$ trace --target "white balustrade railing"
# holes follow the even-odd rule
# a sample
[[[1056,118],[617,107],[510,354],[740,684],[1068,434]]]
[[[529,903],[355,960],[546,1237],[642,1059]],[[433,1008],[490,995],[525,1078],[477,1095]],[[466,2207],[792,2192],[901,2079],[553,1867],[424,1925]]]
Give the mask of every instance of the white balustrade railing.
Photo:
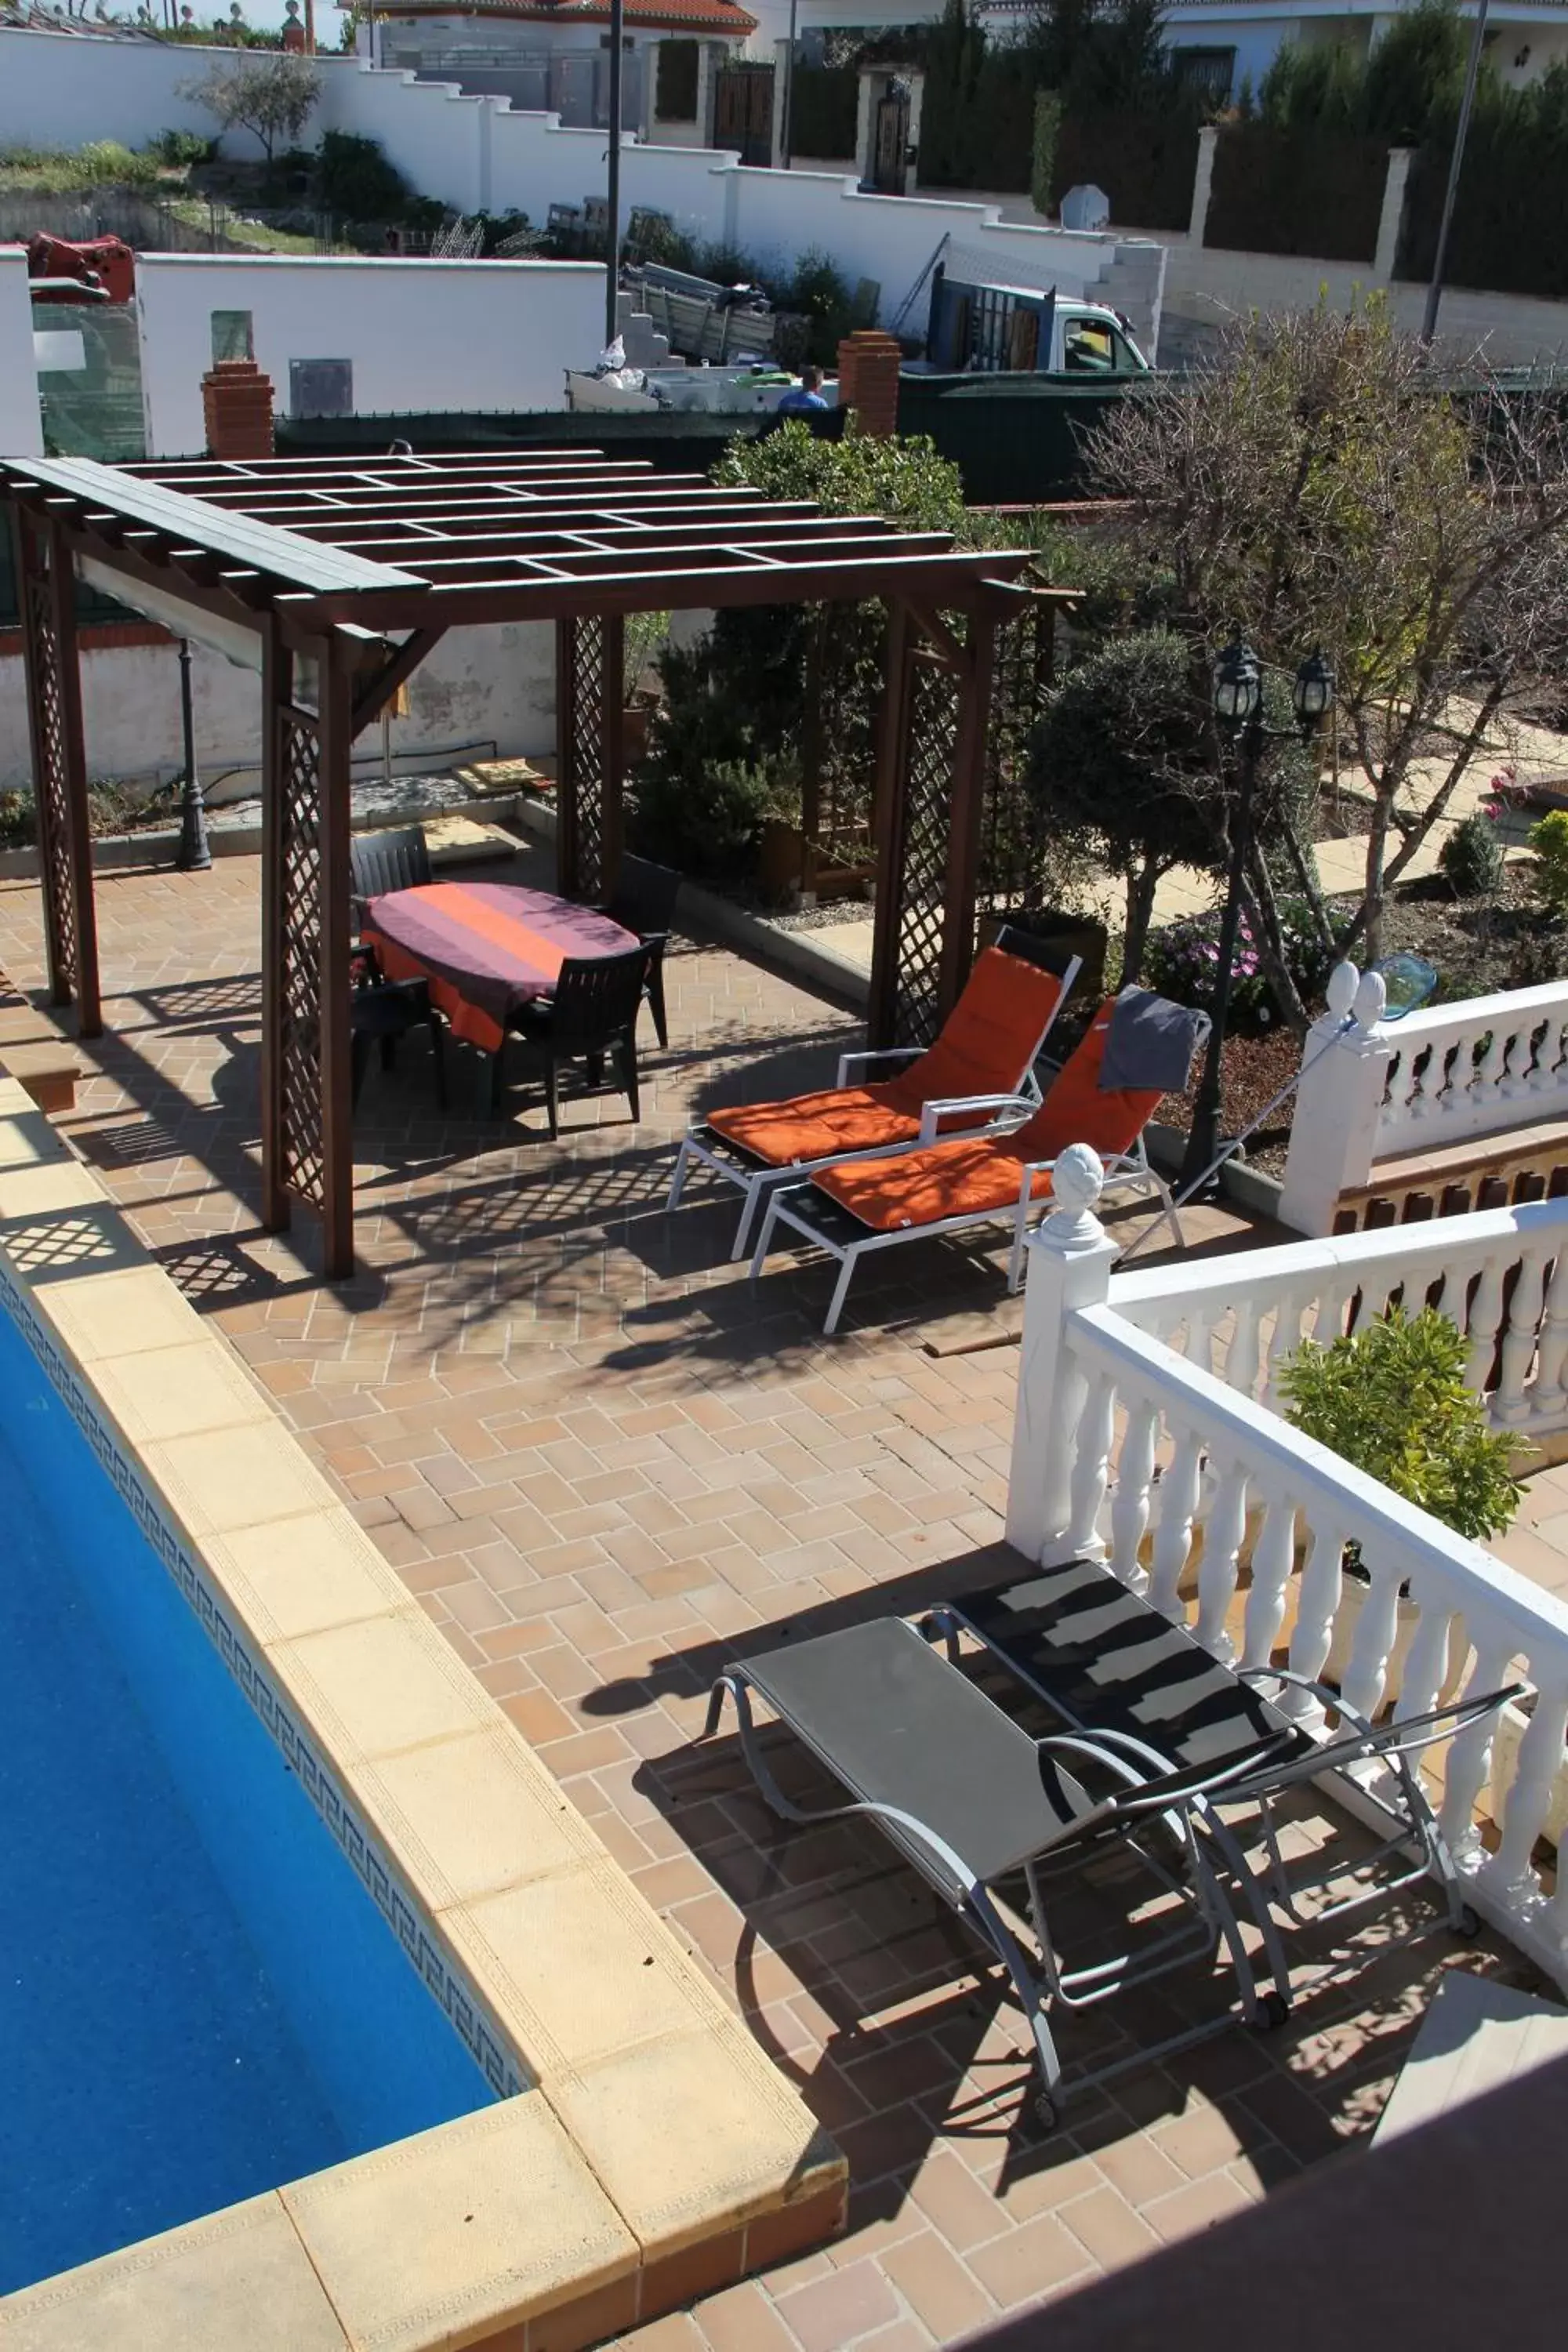
[[[1240,1357],[1235,1382],[1209,1369],[1187,1323],[1184,1355],[1148,1325],[1181,1314],[1159,1275],[1111,1276],[1115,1252],[1094,1216],[1099,1164],[1078,1146],[1057,1165],[1055,1213],[1031,1239],[1026,1323],[1009,1496],[1008,1538],[1033,1559],[1098,1556],[1221,1656],[1264,1665],[1284,1640],[1291,1667],[1316,1678],[1331,1657],[1345,1698],[1371,1715],[1390,1701],[1396,1716],[1419,1715],[1444,1696],[1525,1681],[1529,1701],[1458,1736],[1443,1750],[1441,1818],[1479,1909],[1568,1987],[1568,1871],[1548,1893],[1533,1863],[1538,1841],[1564,1822],[1564,1737],[1568,1727],[1568,1606],[1287,1423],[1263,1401],[1269,1354],[1245,1337],[1262,1328],[1260,1292],[1287,1325],[1336,1290],[1347,1274],[1343,1259],[1314,1245],[1183,1266],[1180,1276],[1217,1290],[1221,1266],[1236,1315],[1227,1360]],[[1496,1220],[1454,1219],[1440,1230],[1456,1285],[1476,1285],[1477,1347],[1509,1357],[1500,1305],[1508,1265],[1542,1266],[1552,1260],[1511,1238],[1512,1260],[1465,1227]],[[1382,1278],[1367,1259],[1358,1268],[1368,1297]],[[1363,1574],[1346,1573],[1343,1550],[1354,1540]],[[1533,1273],[1514,1284],[1513,1298],[1536,1288]]]
[[[1469,1340],[1468,1383],[1486,1397],[1493,1424],[1530,1437],[1568,1426],[1568,1200],[1526,1203],[1454,1218],[1297,1244],[1264,1251],[1111,1275],[1108,1297],[1118,1314],[1250,1398],[1275,1406],[1279,1367],[1303,1338],[1325,1342],[1399,1301],[1413,1314],[1427,1302],[1439,1308]]]
[[[1281,1213],[1286,1223],[1307,1234],[1327,1234],[1340,1196],[1368,1186],[1377,1162],[1568,1117],[1568,980],[1415,1012],[1395,1022],[1378,1016],[1381,990],[1346,964],[1331,975],[1328,1011],[1308,1034],[1293,1117]]]

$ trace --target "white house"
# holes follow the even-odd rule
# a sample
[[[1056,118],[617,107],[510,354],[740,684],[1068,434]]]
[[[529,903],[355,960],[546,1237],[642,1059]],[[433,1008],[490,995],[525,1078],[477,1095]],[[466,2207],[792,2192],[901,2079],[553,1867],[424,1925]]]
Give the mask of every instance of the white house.
[[[443,0],[404,0],[394,14],[377,15],[362,38],[373,42],[376,63],[459,85],[468,92],[505,97],[517,108],[556,112],[569,128],[605,127],[609,120],[609,11],[607,0],[473,0],[458,8]],[[627,130],[647,130],[652,116],[657,49],[662,41],[691,42],[699,51],[703,97],[711,109],[710,84],[715,68],[738,57],[758,29],[758,18],[733,0],[625,0],[622,121]],[[713,131],[700,107],[692,118],[705,137]]]
[[[1192,72],[1222,97],[1236,98],[1245,79],[1256,88],[1279,48],[1289,42],[1371,44],[1400,11],[1386,0],[1171,0],[1164,19],[1164,36]],[[1486,56],[1504,82],[1519,84],[1536,79],[1555,61],[1568,58],[1568,6],[1560,0],[1499,0],[1489,10]],[[874,31],[934,20],[942,14],[942,0],[798,0],[798,19],[803,35],[858,27]],[[1019,0],[972,0],[975,15],[994,36],[1007,36],[1023,24],[1026,11]],[[1473,18],[1477,0],[1458,0],[1461,15]]]

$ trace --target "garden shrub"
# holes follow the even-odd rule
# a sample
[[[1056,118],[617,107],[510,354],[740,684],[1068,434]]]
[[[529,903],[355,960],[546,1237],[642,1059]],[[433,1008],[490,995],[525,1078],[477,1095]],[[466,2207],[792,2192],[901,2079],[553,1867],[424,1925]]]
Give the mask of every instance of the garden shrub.
[[[1190,96],[1184,103],[1171,98],[1157,108],[1073,108],[1064,115],[1056,146],[1048,209],[1055,210],[1072,185],[1088,183],[1100,186],[1108,195],[1115,226],[1184,233],[1190,225],[1202,118],[1199,104]]]
[[[1206,1009],[1213,1004],[1218,971],[1222,908],[1216,908],[1152,931],[1142,961],[1145,984],[1175,1002]],[[1234,1034],[1263,1035],[1280,1025],[1284,1016],[1246,918],[1242,916],[1232,969],[1232,988],[1228,1021]],[[1320,999],[1333,959],[1324,949],[1308,906],[1300,899],[1280,899],[1279,912],[1288,967],[1304,1001]]]
[[[149,152],[154,154],[160,163],[172,169],[188,168],[205,163],[211,159],[216,142],[186,130],[166,129],[156,135],[150,143]]]
[[[1555,918],[1568,917],[1568,810],[1553,810],[1533,826],[1527,841],[1537,860],[1532,878],[1537,892]]]
[[[1387,143],[1375,136],[1321,128],[1290,130],[1266,121],[1230,122],[1220,131],[1215,155],[1205,244],[1212,247],[1370,263],[1374,256],[1387,170]]]
[[[321,136],[316,168],[318,194],[323,207],[341,218],[369,222],[400,220],[411,190],[374,139],[328,129]]]
[[[1458,897],[1469,898],[1495,892],[1500,885],[1505,866],[1502,845],[1493,823],[1479,809],[1454,826],[1443,844],[1439,856],[1441,872]]]
[[[1447,1317],[1427,1307],[1413,1317],[1398,1307],[1325,1347],[1308,1339],[1280,1366],[1279,1387],[1289,1422],[1459,1534],[1479,1542],[1508,1528],[1524,1492],[1511,1467],[1516,1439],[1490,1429],[1484,1401],[1465,1384],[1468,1341]]]

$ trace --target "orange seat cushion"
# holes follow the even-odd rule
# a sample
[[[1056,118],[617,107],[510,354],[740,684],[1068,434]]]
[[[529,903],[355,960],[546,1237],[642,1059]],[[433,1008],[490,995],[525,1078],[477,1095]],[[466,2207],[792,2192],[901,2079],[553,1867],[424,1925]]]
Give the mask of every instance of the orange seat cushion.
[[[1097,1084],[1113,1000],[1108,1000],[1053,1084],[1041,1108],[1024,1126],[1003,1137],[961,1137],[895,1158],[863,1160],[824,1171],[814,1181],[871,1230],[886,1232],[926,1227],[955,1216],[997,1213],[1017,1204],[1027,1163],[1053,1160],[1072,1142],[1089,1143],[1106,1160],[1131,1149],[1161,1097],[1148,1090],[1102,1089]],[[1050,1171],[1042,1169],[1031,1181],[1031,1199],[1043,1200],[1050,1191]]]
[[[715,1131],[768,1166],[785,1167],[832,1158],[839,1153],[889,1147],[919,1137],[920,1108],[911,1115],[888,1102],[884,1087],[867,1087],[827,1089],[782,1101],[712,1111],[707,1122]]]
[[[1021,1084],[1061,995],[1060,979],[1025,960],[991,946],[977,960],[963,994],[934,1045],[891,1079],[861,1087],[829,1089],[781,1101],[721,1109],[710,1115],[708,1125],[766,1166],[802,1166],[847,1153],[883,1150],[917,1139],[922,1107],[929,1101],[1010,1093]],[[975,1124],[991,1116],[980,1111]]]

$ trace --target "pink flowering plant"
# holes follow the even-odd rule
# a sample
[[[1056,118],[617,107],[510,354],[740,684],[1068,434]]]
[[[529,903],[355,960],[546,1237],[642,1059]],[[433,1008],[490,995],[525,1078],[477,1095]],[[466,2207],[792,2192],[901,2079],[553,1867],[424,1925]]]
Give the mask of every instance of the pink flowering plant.
[[[1142,962],[1143,982],[1173,1001],[1199,1007],[1212,1006],[1218,979],[1222,910],[1216,908],[1164,927],[1150,934]],[[1279,1025],[1282,1015],[1246,914],[1240,919],[1233,963],[1229,1024],[1237,1034],[1263,1034]],[[1301,902],[1287,900],[1279,908],[1287,959],[1304,1000],[1320,996],[1330,960],[1322,951],[1310,909]]]

